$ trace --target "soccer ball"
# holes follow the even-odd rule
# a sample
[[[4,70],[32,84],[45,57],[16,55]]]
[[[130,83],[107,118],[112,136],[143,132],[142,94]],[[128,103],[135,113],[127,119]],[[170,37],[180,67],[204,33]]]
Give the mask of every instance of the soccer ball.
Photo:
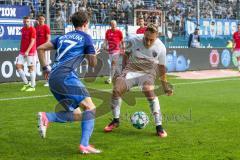
[[[146,113],[141,111],[140,112],[136,112],[132,115],[130,119],[131,119],[131,122],[134,127],[138,129],[142,129],[145,128],[149,121],[149,119]]]

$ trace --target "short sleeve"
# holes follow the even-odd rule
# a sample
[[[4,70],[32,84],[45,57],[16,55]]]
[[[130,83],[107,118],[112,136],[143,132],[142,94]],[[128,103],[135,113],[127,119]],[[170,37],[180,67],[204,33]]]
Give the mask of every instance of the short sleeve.
[[[96,52],[94,47],[92,38],[88,35],[86,36],[85,37],[85,46],[84,53],[87,54],[95,54]]]
[[[36,39],[36,32],[35,28],[32,27],[31,32],[31,39],[34,38],[32,39]]]
[[[159,49],[160,53],[158,59],[160,65],[166,65],[166,47],[163,45],[159,46],[160,48]]]
[[[54,49],[57,49],[57,45],[59,38],[58,36],[57,38],[56,38],[52,40],[51,41],[52,45],[53,43]]]
[[[120,41],[124,40],[123,39],[123,35],[122,31],[119,30]]]
[[[107,30],[105,34],[105,38],[108,42],[109,37],[108,39],[108,31],[110,30]]]
[[[49,34],[50,36],[50,29],[48,25],[45,26],[46,30],[45,28],[46,32],[46,34]]]

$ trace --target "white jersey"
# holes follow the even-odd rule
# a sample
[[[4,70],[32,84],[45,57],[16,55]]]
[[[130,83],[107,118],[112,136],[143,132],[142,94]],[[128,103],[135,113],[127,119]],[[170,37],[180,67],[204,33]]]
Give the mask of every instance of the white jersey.
[[[157,64],[165,65],[166,61],[166,48],[164,44],[157,38],[152,46],[150,48],[146,49],[143,43],[143,39],[144,35],[137,35],[135,36],[130,38],[129,41],[131,45],[130,44],[130,48],[131,56],[134,57],[144,59],[145,59],[154,63]]]
[[[128,51],[131,53],[126,67],[125,69],[128,73],[129,71],[138,72],[143,72],[154,75],[155,77],[159,70],[158,68],[158,65],[165,65],[166,61],[166,48],[162,42],[158,39],[156,39],[152,46],[149,48],[145,48],[143,41],[143,39],[144,35],[136,35],[136,36],[129,38],[129,46]]]

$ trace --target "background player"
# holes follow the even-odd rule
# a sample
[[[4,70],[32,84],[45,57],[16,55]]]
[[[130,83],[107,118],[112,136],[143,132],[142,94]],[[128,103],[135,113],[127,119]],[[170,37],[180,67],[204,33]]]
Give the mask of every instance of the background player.
[[[35,69],[36,63],[36,32],[35,28],[30,25],[30,17],[27,16],[23,18],[23,27],[21,30],[22,35],[21,38],[20,52],[18,56],[17,55],[16,67],[17,71],[22,79],[24,83],[24,85],[21,89],[21,91],[35,91],[35,89],[36,81],[35,83],[36,75]],[[25,74],[24,70],[23,70],[25,61],[26,63],[27,61],[28,70],[30,74],[30,78],[31,82],[30,85]]]
[[[36,41],[36,46],[39,47],[40,45],[50,41],[50,37],[51,37],[50,33],[50,29],[48,25],[45,24],[45,16],[43,15],[39,15],[37,20],[38,22],[36,28],[36,36],[37,34]],[[51,64],[50,53],[50,51],[46,51],[46,55],[45,53],[46,59],[48,64]],[[44,85],[44,86],[48,86],[48,82],[47,81]]]
[[[144,34],[144,33],[146,30],[145,21],[144,23],[144,18],[142,17],[141,16],[138,20],[138,25],[141,26],[137,29],[136,34]]]
[[[110,67],[109,79],[105,82],[109,84],[111,83],[116,71],[120,69],[118,67],[119,59],[121,48],[120,50],[121,46],[124,53],[124,48],[125,48],[123,40],[123,32],[122,34],[121,30],[117,29],[117,22],[114,20],[113,20],[110,22],[111,28],[107,30],[105,36],[104,49],[106,49],[106,45],[108,47],[109,59],[111,64]]]
[[[240,24],[238,24],[238,31],[236,31],[233,35],[233,55],[234,53],[237,58],[238,66],[239,73],[240,71]]]
[[[151,23],[146,29],[144,35],[141,35],[130,38],[129,43],[130,48],[128,55],[129,56],[128,61],[124,60],[124,63],[127,62],[125,67],[121,75],[117,77],[115,82],[112,94],[112,100],[111,105],[113,115],[113,119],[111,123],[104,128],[105,132],[110,132],[115,128],[119,126],[120,110],[121,102],[121,98],[125,92],[126,92],[136,85],[140,86],[149,103],[150,108],[154,117],[156,127],[157,135],[160,137],[166,137],[167,135],[166,131],[162,128],[162,118],[159,101],[157,97],[154,92],[154,82],[157,75],[159,75],[165,92],[168,95],[172,95],[173,91],[168,87],[167,82],[165,71],[166,70],[165,65],[166,53],[166,49],[164,45],[158,38],[158,28]]]
[[[85,57],[88,59],[90,67],[97,65],[96,52],[93,45],[92,39],[89,35],[84,32],[88,29],[88,23],[89,21],[87,13],[81,11],[73,14],[71,18],[75,31],[70,32],[65,35],[61,36],[50,42],[48,42],[38,47],[38,51],[39,59],[43,69],[46,80],[49,74],[49,66],[46,61],[45,56],[45,51],[51,49],[57,49],[55,61],[51,72],[49,78],[49,86],[51,91],[60,104],[65,110],[60,112],[38,112],[39,120],[39,131],[42,137],[45,138],[47,129],[48,123],[55,122],[60,122],[60,123],[72,121],[78,121],[82,119],[82,135],[79,147],[80,152],[85,154],[92,153],[100,153],[101,151],[96,149],[89,145],[89,140],[93,131],[94,126],[95,110],[95,106],[92,101],[89,94],[84,85],[79,79],[75,71]],[[81,114],[73,111],[79,107],[80,107],[85,111]]]

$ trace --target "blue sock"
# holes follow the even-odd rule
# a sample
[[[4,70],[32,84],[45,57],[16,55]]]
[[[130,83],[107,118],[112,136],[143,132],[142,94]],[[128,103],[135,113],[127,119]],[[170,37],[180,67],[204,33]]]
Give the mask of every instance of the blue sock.
[[[51,122],[58,122],[62,123],[75,121],[74,120],[73,112],[55,112],[47,113],[46,111],[46,115],[50,123]]]
[[[82,125],[82,135],[81,139],[80,144],[86,147],[89,145],[89,141],[94,128],[94,120],[95,116],[93,111],[88,110],[88,111],[83,112]]]

